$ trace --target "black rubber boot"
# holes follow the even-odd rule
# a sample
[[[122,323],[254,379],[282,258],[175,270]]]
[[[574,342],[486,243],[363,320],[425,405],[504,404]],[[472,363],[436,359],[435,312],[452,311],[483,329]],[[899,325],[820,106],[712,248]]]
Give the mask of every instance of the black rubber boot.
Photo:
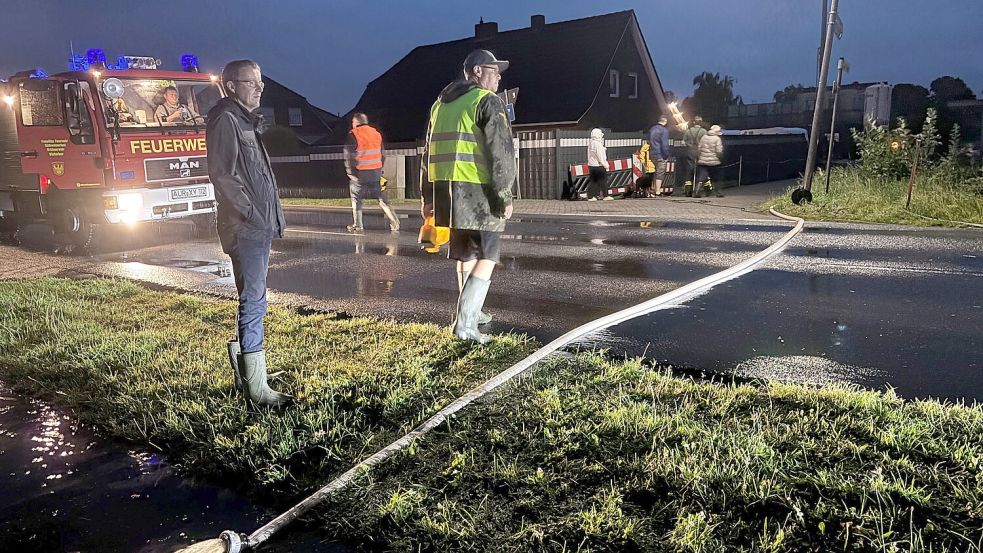
[[[289,395],[281,393],[270,388],[267,379],[267,370],[264,350],[250,353],[241,354],[239,366],[241,370],[246,393],[250,401],[257,405],[262,405],[278,407],[286,404],[291,399]]]
[[[456,318],[453,328],[454,335],[459,338],[485,344],[491,340],[490,336],[479,333],[477,320],[488,291],[491,281],[471,275],[466,281],[459,297]]]
[[[240,369],[239,359],[241,355],[240,343],[236,340],[230,340],[227,344],[227,351],[229,358],[230,364],[233,370],[234,378],[234,387],[237,392],[241,392],[244,390],[242,376]]]

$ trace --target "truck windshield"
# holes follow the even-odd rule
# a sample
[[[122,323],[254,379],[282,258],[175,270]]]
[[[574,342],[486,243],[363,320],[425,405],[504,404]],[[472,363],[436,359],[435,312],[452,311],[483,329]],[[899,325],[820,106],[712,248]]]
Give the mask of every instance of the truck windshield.
[[[206,121],[207,113],[221,97],[221,91],[217,85],[209,82],[160,79],[120,79],[124,85],[124,94],[118,99],[104,98],[104,108],[115,108],[119,115],[120,130],[153,127],[185,127],[202,126]]]

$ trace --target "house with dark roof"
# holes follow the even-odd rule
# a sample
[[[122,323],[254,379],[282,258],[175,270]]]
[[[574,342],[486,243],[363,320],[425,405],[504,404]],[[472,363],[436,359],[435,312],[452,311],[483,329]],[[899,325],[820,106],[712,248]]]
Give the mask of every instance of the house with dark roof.
[[[300,148],[308,148],[328,138],[339,117],[309,103],[305,97],[266,75],[263,75],[264,89],[259,110],[268,125],[286,127],[292,130],[297,138]]]
[[[282,194],[325,197],[347,197],[348,189],[341,147],[350,128],[351,113],[366,112],[372,125],[382,131],[386,147],[385,173],[392,197],[419,197],[420,151],[426,131],[428,114],[435,99],[447,84],[462,77],[464,58],[474,49],[487,49],[511,64],[502,75],[500,91],[517,88],[513,127],[519,146],[517,196],[531,198],[560,198],[569,186],[569,166],[586,162],[587,136],[593,126],[607,130],[608,159],[626,159],[641,145],[644,129],[648,129],[667,109],[665,95],[634,12],[630,10],[551,24],[542,15],[532,15],[529,27],[500,32],[497,23],[481,21],[474,26],[474,35],[458,40],[416,47],[380,76],[369,83],[355,107],[337,122],[328,138],[317,143],[309,155],[273,157]]]
[[[667,108],[664,92],[634,12],[628,11],[548,24],[543,15],[532,15],[529,27],[500,32],[497,23],[482,21],[475,25],[473,36],[452,41],[416,47],[392,67],[369,84],[351,112],[364,112],[389,142],[406,142],[418,140],[425,134],[429,109],[445,85],[461,76],[463,59],[474,49],[489,49],[500,59],[510,60],[510,67],[502,75],[500,90],[519,88],[513,125],[516,131],[603,128],[616,131],[639,131],[652,125]],[[342,143],[346,129],[333,134],[334,144]]]

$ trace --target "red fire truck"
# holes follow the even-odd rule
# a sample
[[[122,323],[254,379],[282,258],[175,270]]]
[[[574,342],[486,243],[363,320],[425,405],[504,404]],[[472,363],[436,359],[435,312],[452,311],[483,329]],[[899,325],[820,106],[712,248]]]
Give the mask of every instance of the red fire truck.
[[[119,57],[125,68],[108,69],[97,62],[84,71],[71,71],[50,76],[31,71],[19,72],[0,84],[0,222],[0,232],[13,237],[25,223],[47,221],[65,243],[84,249],[94,244],[98,229],[126,227],[142,222],[191,217],[202,230],[208,227],[215,214],[215,195],[206,168],[205,114],[224,94],[216,76],[189,71],[158,71],[159,59]],[[176,90],[181,114],[174,117],[171,101]]]

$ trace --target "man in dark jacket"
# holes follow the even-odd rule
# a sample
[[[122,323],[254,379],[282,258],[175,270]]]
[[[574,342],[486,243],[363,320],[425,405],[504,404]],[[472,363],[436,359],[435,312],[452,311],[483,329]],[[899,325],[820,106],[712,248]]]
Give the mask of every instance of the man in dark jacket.
[[[656,124],[649,130],[650,155],[656,169],[653,190],[656,195],[662,195],[662,184],[666,174],[667,162],[670,156],[669,149],[669,137],[668,130],[666,126],[668,120],[666,116],[661,116]]]
[[[271,164],[258,130],[261,120],[254,112],[259,106],[264,85],[259,65],[249,60],[237,60],[226,65],[222,74],[222,83],[229,97],[221,99],[209,112],[206,133],[209,177],[214,187],[218,206],[218,232],[223,249],[230,257],[239,298],[237,325],[238,340],[230,341],[228,348],[236,385],[254,404],[279,406],[288,401],[289,397],[271,389],[267,382],[267,372],[263,340],[264,332],[263,321],[267,307],[267,272],[272,238],[283,238],[285,221]]]
[[[449,258],[457,260],[457,273],[460,290],[453,332],[459,338],[485,344],[491,339],[477,330],[483,316],[481,309],[488,291],[493,270],[500,257],[500,236],[512,214],[512,188],[517,172],[511,129],[504,102],[496,94],[502,74],[508,67],[508,62],[497,58],[488,50],[477,50],[466,56],[463,78],[446,86],[432,107],[427,137],[426,164],[427,177],[424,181],[423,214],[434,213],[436,226],[450,227]]]

